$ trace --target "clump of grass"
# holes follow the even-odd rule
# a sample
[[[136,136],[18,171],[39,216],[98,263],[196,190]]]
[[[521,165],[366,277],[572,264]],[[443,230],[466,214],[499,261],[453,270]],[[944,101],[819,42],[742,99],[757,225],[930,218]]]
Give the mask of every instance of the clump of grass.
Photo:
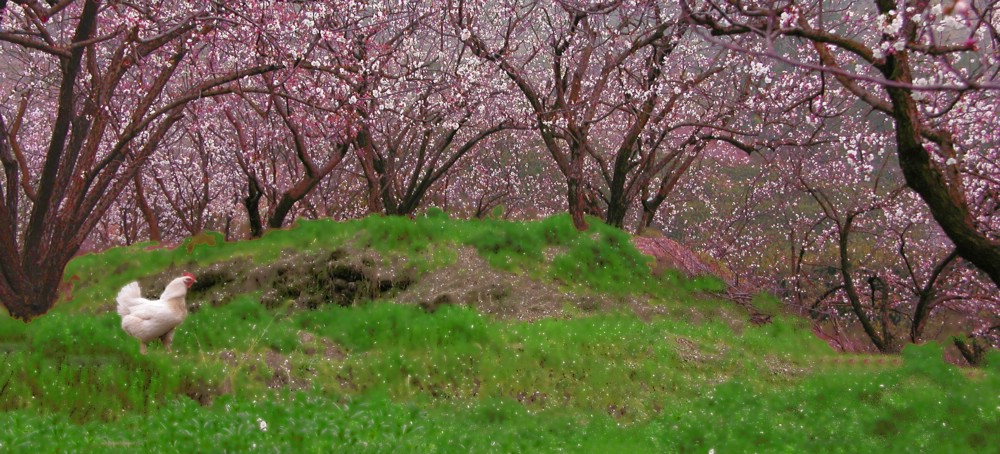
[[[436,406],[397,400],[377,391],[349,397],[325,396],[309,392],[277,393],[265,399],[234,396],[221,398],[208,408],[187,400],[175,401],[148,416],[130,415],[111,423],[73,424],[64,416],[17,411],[0,414],[0,423],[11,430],[0,432],[0,448],[16,450],[136,450],[244,451],[257,449],[302,452],[322,451],[505,452],[577,451],[692,452],[804,451],[815,452],[878,452],[900,448],[924,452],[996,452],[1000,442],[995,436],[997,415],[995,391],[1000,383],[997,372],[989,369],[978,379],[968,380],[939,358],[940,347],[930,346],[907,352],[904,367],[888,371],[827,373],[779,387],[760,389],[739,378],[715,385],[704,384],[699,398],[664,402],[663,408],[649,419],[629,424],[603,412],[580,412],[568,408],[536,411],[510,398],[485,398],[473,403],[446,401]]]
[[[648,259],[632,246],[628,234],[591,218],[589,231],[580,232],[575,229],[569,216],[562,214],[537,221],[521,222],[490,219],[474,220],[451,220],[444,216],[427,216],[410,219],[398,217],[368,217],[358,222],[363,245],[385,252],[401,253],[413,260],[429,252],[440,253],[448,248],[436,249],[431,245],[457,244],[474,247],[492,267],[509,271],[525,272],[533,276],[557,280],[568,285],[581,285],[600,292],[623,294],[655,291],[663,282],[654,283],[649,276]],[[429,266],[446,263],[454,257],[445,255],[443,259],[426,261]],[[556,251],[551,263],[546,263],[545,255],[548,250]],[[715,280],[711,285],[718,286]]]
[[[331,306],[297,316],[302,327],[330,339],[338,344],[357,351],[366,351],[378,348],[390,348],[405,351],[433,349],[450,345],[472,343],[486,344],[498,342],[496,323],[470,309],[446,306],[432,315],[419,307],[385,303],[363,305],[355,308]]]
[[[494,268],[512,271],[537,264],[542,258],[542,252],[546,245],[544,238],[526,229],[524,224],[492,220],[482,220],[478,228],[465,239],[465,243],[473,246],[486,261]]]
[[[583,283],[596,291],[614,294],[635,293],[636,289],[649,290],[651,281],[648,263],[650,259],[639,252],[631,245],[628,235],[622,231],[591,220],[591,230],[580,235],[571,242],[566,252],[557,256],[553,261],[551,268],[551,276],[566,283]]]
[[[904,355],[904,367],[880,372],[860,371],[832,371],[811,376],[795,386],[760,390],[742,380],[728,382],[709,391],[704,398],[691,402],[689,415],[675,419],[656,419],[650,423],[654,431],[661,433],[662,441],[673,447],[693,447],[723,452],[755,450],[766,451],[798,447],[816,451],[882,451],[898,447],[921,452],[993,452],[1000,444],[994,436],[1000,411],[995,393],[987,391],[1000,385],[1000,376],[994,373],[978,380],[965,379],[955,367],[942,361],[940,345],[929,344],[922,346],[908,346]]]
[[[26,409],[46,413],[60,413],[76,421],[117,419],[128,412],[146,413],[158,407],[175,395],[203,396],[212,394],[220,381],[219,369],[210,365],[184,361],[178,362],[163,354],[139,355],[137,343],[125,335],[118,326],[118,315],[109,313],[98,316],[83,316],[56,313],[40,318],[29,325],[4,323],[3,330],[8,341],[4,343],[4,360],[0,366],[0,410]]]
[[[396,399],[467,399],[510,398],[536,409],[571,407],[587,411],[605,411],[630,420],[647,419],[670,399],[686,399],[697,395],[705,377],[721,378],[741,376],[760,384],[792,380],[797,378],[775,368],[757,379],[755,373],[768,355],[780,355],[781,364],[796,368],[812,353],[830,350],[820,341],[808,338],[808,331],[768,327],[751,329],[738,336],[728,324],[710,320],[699,324],[663,319],[645,322],[630,314],[610,314],[566,320],[544,320],[532,323],[494,321],[466,307],[444,306],[431,314],[413,306],[379,303],[350,308],[329,307],[295,316],[303,329],[324,337],[352,352],[349,357],[323,373],[338,379],[322,380],[328,393],[349,393],[359,390],[383,389]]]
[[[36,376],[17,376],[18,383],[58,383],[39,410],[72,413],[92,399],[109,404],[74,418],[115,418],[104,410],[123,406],[149,412],[170,396],[216,394],[224,382],[237,395],[257,393],[271,385],[273,374],[263,360],[267,352],[280,352],[289,363],[289,372],[325,394],[336,395],[379,389],[398,399],[437,400],[513,399],[535,409],[572,407],[582,411],[611,413],[629,420],[644,420],[657,412],[669,400],[696,396],[704,378],[746,376],[745,370],[756,371],[751,362],[790,346],[808,345],[800,331],[764,327],[742,335],[745,346],[730,348],[724,345],[737,344],[735,332],[726,324],[710,321],[695,325],[681,321],[657,320],[649,323],[627,314],[611,314],[568,320],[545,320],[536,323],[498,322],[465,307],[445,306],[431,314],[417,307],[386,303],[367,304],[356,307],[328,306],[315,311],[297,312],[264,308],[253,295],[244,295],[220,307],[203,306],[178,328],[174,355],[166,355],[154,343],[150,357],[138,357],[136,343],[119,330],[117,314],[53,314],[31,325],[21,325],[21,334],[6,341],[38,346],[35,356],[13,356],[17,370],[41,370]],[[302,332],[319,337],[347,353],[342,360],[332,360],[303,351]],[[80,379],[92,388],[69,407],[61,403]],[[677,342],[678,337],[697,345],[693,353]],[[33,394],[22,386],[13,392],[21,397]],[[25,407],[24,400],[6,405],[6,409]],[[791,362],[802,355],[788,347]],[[77,362],[83,375],[68,373]]]
[[[241,295],[220,308],[206,304],[188,317],[179,329],[181,333],[176,337],[175,346],[179,352],[216,352],[221,350],[250,351],[263,348],[283,352],[290,352],[299,346],[299,341],[286,313],[281,309],[269,310],[262,305],[257,295]]]

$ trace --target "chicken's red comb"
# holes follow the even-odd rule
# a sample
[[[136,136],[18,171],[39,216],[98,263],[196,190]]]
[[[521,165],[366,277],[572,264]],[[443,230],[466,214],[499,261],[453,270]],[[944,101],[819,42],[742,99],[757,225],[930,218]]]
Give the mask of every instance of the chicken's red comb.
[[[183,275],[184,277],[188,277],[195,281],[197,280],[193,274],[188,272],[184,272]]]

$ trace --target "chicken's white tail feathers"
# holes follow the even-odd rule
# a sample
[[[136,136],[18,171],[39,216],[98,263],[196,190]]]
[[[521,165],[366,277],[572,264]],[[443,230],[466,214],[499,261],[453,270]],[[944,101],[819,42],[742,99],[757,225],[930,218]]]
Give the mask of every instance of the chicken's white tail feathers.
[[[138,303],[141,296],[141,291],[138,282],[131,282],[121,289],[116,299],[117,301],[117,312],[123,317],[129,314],[132,306]]]

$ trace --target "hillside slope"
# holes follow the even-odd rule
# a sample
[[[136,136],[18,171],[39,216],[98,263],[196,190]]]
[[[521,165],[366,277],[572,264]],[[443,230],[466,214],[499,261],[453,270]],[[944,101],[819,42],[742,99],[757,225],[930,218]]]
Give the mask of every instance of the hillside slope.
[[[838,355],[813,336],[804,321],[775,312],[772,323],[754,325],[745,309],[715,296],[721,281],[710,277],[687,279],[677,272],[650,273],[648,259],[633,248],[627,235],[592,220],[592,230],[579,234],[565,215],[535,222],[457,221],[435,214],[417,219],[375,217],[343,223],[314,221],[252,241],[228,243],[209,233],[171,249],[140,245],[77,258],[67,271],[65,298],[53,312],[29,324],[0,318],[0,423],[11,429],[0,435],[0,448],[62,450],[245,450],[255,448],[327,452],[331,449],[503,452],[565,449],[592,451],[631,447],[645,451],[883,450],[898,446],[924,451],[997,451],[1000,408],[998,361],[985,370],[962,370],[942,362],[938,345],[910,347],[901,357]],[[147,357],[120,329],[111,302],[119,287],[136,278],[153,294],[180,271],[194,272],[200,279],[189,295],[190,317],[178,330],[172,355],[155,344]]]

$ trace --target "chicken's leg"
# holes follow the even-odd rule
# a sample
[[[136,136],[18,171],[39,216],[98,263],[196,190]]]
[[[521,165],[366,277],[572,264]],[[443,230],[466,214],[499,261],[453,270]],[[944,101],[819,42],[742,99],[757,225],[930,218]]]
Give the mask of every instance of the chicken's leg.
[[[170,352],[174,333],[174,329],[172,329],[166,333],[162,336],[160,338],[164,345],[167,352]]]
[[[145,342],[140,341],[140,352],[142,355],[146,355],[147,353],[147,347]]]

